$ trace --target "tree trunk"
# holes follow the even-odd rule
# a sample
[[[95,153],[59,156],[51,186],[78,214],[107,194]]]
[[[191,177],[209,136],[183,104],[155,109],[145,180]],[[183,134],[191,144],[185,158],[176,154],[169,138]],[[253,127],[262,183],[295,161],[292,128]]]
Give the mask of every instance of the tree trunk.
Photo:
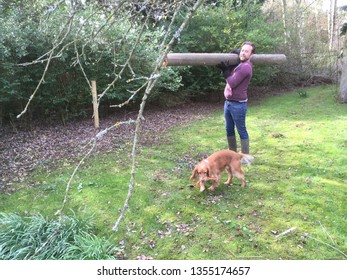
[[[340,86],[339,90],[340,100],[343,103],[347,103],[347,34],[343,36],[344,38],[344,45],[342,61],[341,73]]]
[[[284,32],[284,38],[285,42],[284,40],[285,46],[287,43],[288,36],[287,25],[287,4],[286,0],[282,0],[282,17]]]
[[[328,27],[329,35],[329,50],[332,50],[334,46],[334,43],[336,34],[335,30],[336,22],[336,8],[337,0],[330,0],[330,4],[329,19],[329,29]]]

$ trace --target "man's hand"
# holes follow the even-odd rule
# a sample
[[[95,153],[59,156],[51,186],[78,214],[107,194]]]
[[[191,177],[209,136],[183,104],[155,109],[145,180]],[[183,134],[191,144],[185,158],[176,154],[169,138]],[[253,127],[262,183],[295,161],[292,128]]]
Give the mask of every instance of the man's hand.
[[[218,67],[221,71],[222,70],[224,78],[226,79],[227,78],[231,75],[231,73],[229,69],[230,65],[229,61],[225,61],[224,63],[223,61],[216,65],[217,69]]]
[[[229,69],[230,65],[229,61],[223,61],[221,62],[215,66],[220,69],[224,72],[224,71]]]

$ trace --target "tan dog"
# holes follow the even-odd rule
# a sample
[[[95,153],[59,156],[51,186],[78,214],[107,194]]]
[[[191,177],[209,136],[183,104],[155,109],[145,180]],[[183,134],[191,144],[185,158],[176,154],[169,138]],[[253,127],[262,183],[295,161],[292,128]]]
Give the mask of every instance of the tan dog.
[[[197,181],[194,185],[195,188],[200,183],[200,192],[202,192],[206,189],[204,183],[210,180],[214,181],[211,187],[207,188],[210,190],[214,190],[220,184],[221,174],[225,169],[228,174],[228,180],[223,184],[227,185],[231,185],[233,176],[234,176],[241,180],[242,187],[246,187],[246,183],[244,177],[244,172],[241,166],[241,158],[248,164],[254,159],[253,156],[235,152],[230,150],[221,150],[211,155],[206,159],[197,164],[192,172],[190,179],[192,181],[199,177],[199,181]]]

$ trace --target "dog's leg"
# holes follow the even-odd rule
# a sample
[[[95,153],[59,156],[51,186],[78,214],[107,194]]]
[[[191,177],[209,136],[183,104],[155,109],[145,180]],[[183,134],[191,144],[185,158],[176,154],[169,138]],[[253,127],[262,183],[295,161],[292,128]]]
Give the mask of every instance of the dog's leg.
[[[200,181],[200,192],[202,192],[206,189],[203,183]]]
[[[233,175],[236,175],[234,176],[241,180],[241,185],[242,187],[246,187],[246,182],[244,177],[244,173],[238,172],[233,172]]]
[[[228,185],[232,185],[232,178],[233,178],[232,174],[228,174],[228,180],[223,184]]]
[[[231,185],[232,184],[232,180],[233,176],[232,174],[231,167],[227,167],[226,170],[228,174],[228,178],[226,182],[223,184],[227,185]]]
[[[220,176],[216,176],[215,178],[216,178],[212,184],[212,186],[207,189],[211,191],[212,191],[216,189],[218,186],[220,182]]]

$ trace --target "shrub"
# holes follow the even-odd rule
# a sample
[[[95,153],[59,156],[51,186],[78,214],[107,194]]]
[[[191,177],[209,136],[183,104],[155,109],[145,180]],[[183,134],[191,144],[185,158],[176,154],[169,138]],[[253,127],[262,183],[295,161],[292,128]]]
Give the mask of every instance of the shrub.
[[[71,216],[64,216],[59,220],[47,219],[40,214],[24,218],[14,213],[8,214],[0,213],[0,260],[52,260],[56,259],[63,260],[109,259],[113,259],[112,253],[116,250],[109,241],[96,237],[94,234],[90,233],[92,226],[90,217],[77,218],[75,215]]]

